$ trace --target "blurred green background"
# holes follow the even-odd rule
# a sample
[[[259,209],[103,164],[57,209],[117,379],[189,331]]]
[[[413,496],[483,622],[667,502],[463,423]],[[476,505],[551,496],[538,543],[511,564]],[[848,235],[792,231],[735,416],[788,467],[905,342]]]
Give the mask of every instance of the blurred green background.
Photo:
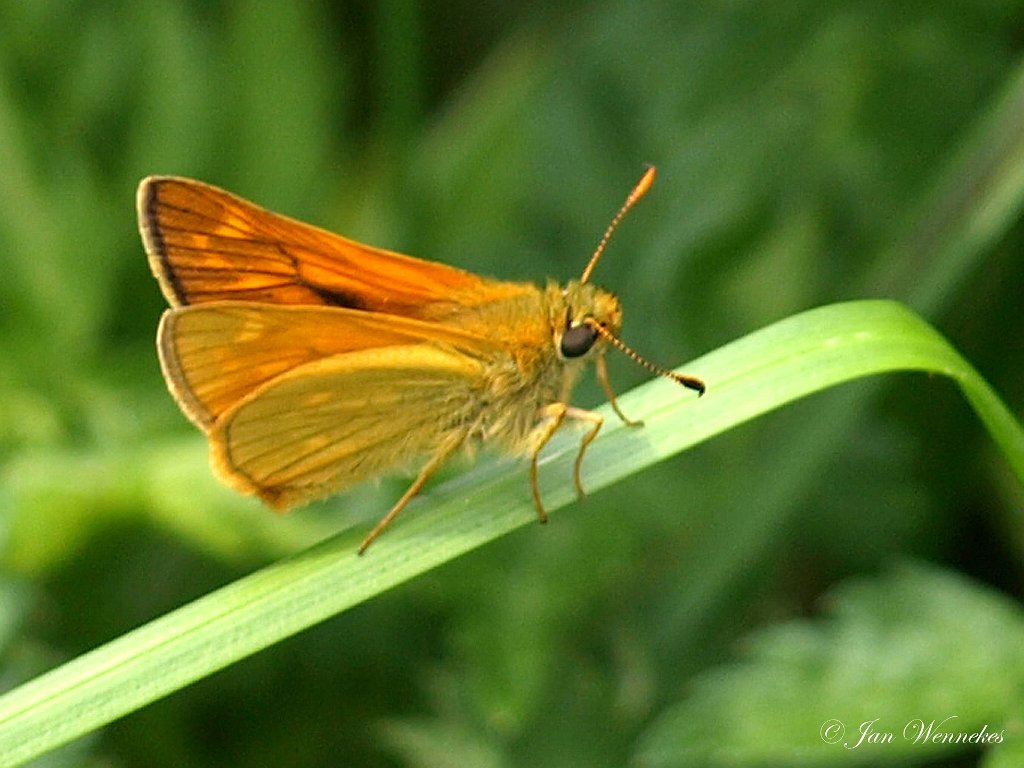
[[[983,126],[1002,119],[996,104],[1019,95],[1024,9],[1018,2],[575,2],[543,3],[0,2],[0,686],[9,687],[336,530],[374,521],[408,482],[396,477],[281,519],[216,484],[206,467],[206,445],[166,394],[152,340],[163,303],[136,232],[134,193],[141,176],[187,174],[363,241],[512,280],[574,277],[646,162],[659,166],[656,185],[618,233],[594,278],[624,301],[626,341],[657,362],[673,366],[792,313],[832,301],[879,296],[908,302],[951,339],[1019,413],[1024,409],[1024,219],[1013,209],[993,238],[940,260],[944,227],[974,201],[986,153],[957,165]],[[629,763],[680,715],[693,727],[713,690],[721,696],[751,650],[751,633],[778,638],[798,618],[818,623],[834,589],[853,579],[884,605],[901,580],[892,563],[928,561],[929,589],[986,596],[965,601],[965,624],[1002,611],[1014,633],[1022,594],[1023,493],[972,412],[947,380],[907,374],[839,388],[765,417],[504,539],[113,724],[54,758],[66,765],[612,766]],[[787,745],[771,724],[814,743],[828,710],[784,727],[772,700],[740,692],[729,712],[765,726],[764,748]],[[998,695],[983,685],[976,698],[999,703],[991,713],[950,693],[944,714],[1024,718],[1020,683]],[[757,751],[715,754],[736,733],[710,723],[699,765],[791,764]],[[977,765],[985,753],[950,748],[910,755],[914,765]],[[915,693],[882,686],[872,694],[904,719],[917,716]],[[648,378],[645,372],[612,354],[611,375],[620,392]],[[602,401],[590,380],[576,392],[581,406]],[[868,643],[875,674],[892,660]],[[821,765],[850,758],[838,748],[821,754]],[[1012,120],[995,127],[1011,137],[1024,128]],[[766,691],[796,683],[767,676]],[[944,634],[921,619],[924,637]],[[936,668],[932,687],[949,683]]]

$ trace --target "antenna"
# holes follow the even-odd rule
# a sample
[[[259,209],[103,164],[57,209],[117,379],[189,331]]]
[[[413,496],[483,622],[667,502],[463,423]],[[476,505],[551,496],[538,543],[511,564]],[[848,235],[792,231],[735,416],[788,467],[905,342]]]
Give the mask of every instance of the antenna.
[[[629,194],[622,206],[605,231],[590,260],[584,270],[580,279],[580,283],[586,283],[608,243],[613,233],[627,213],[651,187],[656,174],[655,166],[648,166],[648,168]]]
[[[589,317],[585,322],[610,344],[622,352],[638,364],[655,374],[672,380],[687,388],[696,391],[699,396],[704,394],[706,386],[700,378],[684,374],[679,374],[654,364],[639,354],[610,332],[601,324]]]

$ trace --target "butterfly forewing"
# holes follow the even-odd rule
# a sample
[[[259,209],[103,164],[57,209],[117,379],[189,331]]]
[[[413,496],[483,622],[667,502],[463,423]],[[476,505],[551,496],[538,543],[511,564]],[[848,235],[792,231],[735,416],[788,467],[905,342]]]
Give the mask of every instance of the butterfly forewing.
[[[336,306],[422,318],[442,318],[465,306],[491,301],[508,286],[458,269],[363,245],[313,226],[271,212],[223,190],[190,179],[153,176],[142,181],[137,198],[140,226],[151,266],[168,301],[174,306],[220,301],[255,301],[279,304]]]

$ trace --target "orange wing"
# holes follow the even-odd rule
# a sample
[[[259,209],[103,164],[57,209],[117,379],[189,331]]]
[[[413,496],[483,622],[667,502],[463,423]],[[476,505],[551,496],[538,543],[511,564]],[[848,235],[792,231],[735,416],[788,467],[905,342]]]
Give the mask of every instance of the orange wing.
[[[211,460],[216,473],[230,485],[246,493],[255,493],[276,509],[282,510],[335,493],[353,484],[395,469],[414,459],[423,460],[437,454],[442,444],[457,445],[469,437],[478,409],[484,370],[480,361],[441,346],[421,343],[384,349],[374,348],[341,354],[307,363],[266,383],[223,413],[210,429]]]
[[[459,269],[363,245],[324,230],[268,211],[221,189],[187,178],[150,176],[140,183],[137,198],[139,224],[152,270],[172,307],[220,301],[254,301],[277,304],[335,306],[439,321],[465,308],[521,293],[523,286],[489,280]]]
[[[214,303],[169,309],[163,316],[158,334],[160,359],[168,387],[188,417],[209,435],[213,467],[218,475],[234,488],[257,495],[279,510],[329,494],[415,458],[435,454],[441,442],[459,443],[470,435],[489,360],[496,352],[490,341],[445,325],[396,316],[335,307],[282,306],[243,301]]]
[[[157,341],[161,366],[172,394],[193,423],[208,432],[225,411],[267,383],[304,365],[354,352],[393,347],[431,346],[476,361],[493,356],[497,351],[492,342],[448,326],[388,315],[331,307],[278,306],[252,302],[223,302],[168,309],[161,320]],[[346,393],[338,391],[337,398],[344,399]]]

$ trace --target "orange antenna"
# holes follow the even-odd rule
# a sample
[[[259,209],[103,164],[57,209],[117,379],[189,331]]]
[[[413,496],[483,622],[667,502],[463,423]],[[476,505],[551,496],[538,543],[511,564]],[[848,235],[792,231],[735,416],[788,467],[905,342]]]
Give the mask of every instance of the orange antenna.
[[[629,194],[624,203],[605,231],[596,249],[582,274],[580,282],[586,283],[608,243],[613,233],[627,213],[640,198],[648,191],[652,184],[656,173],[654,166],[648,166],[648,168]]]
[[[603,325],[592,319],[587,319],[586,323],[610,344],[622,352],[638,364],[655,374],[672,380],[687,388],[696,391],[699,395],[703,395],[706,388],[704,382],[700,378],[683,374],[679,374],[654,364],[639,354],[610,332]]]

